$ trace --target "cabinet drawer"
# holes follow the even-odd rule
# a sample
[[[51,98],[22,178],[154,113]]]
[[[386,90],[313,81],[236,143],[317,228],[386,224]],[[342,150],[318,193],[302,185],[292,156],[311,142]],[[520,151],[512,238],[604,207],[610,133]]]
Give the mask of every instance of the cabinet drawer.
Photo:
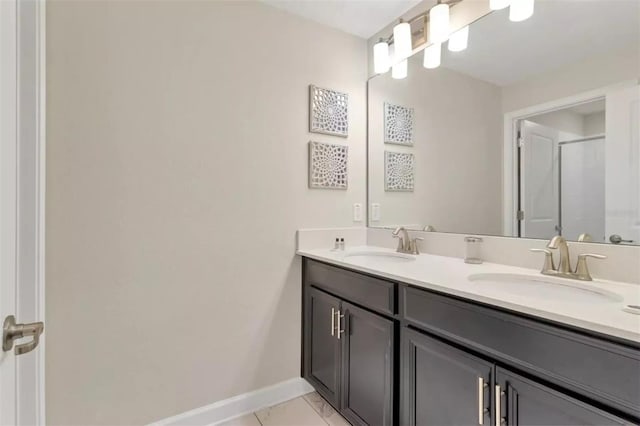
[[[514,315],[480,306],[415,288],[402,286],[401,311],[407,321],[420,328],[429,330],[511,364],[596,400],[640,418],[640,350],[594,338],[586,335]]]
[[[347,300],[384,313],[391,314],[396,314],[395,292],[396,288],[395,283],[339,268],[305,258],[304,269],[304,279],[306,283],[322,288]]]

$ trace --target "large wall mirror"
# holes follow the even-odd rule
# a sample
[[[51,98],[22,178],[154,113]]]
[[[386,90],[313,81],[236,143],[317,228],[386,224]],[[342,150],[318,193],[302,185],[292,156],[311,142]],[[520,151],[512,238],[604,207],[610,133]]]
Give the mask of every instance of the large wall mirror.
[[[368,132],[369,226],[434,230],[440,232],[494,235],[547,239],[559,233],[569,240],[640,245],[640,4],[637,0],[536,1],[534,16],[523,22],[510,22],[508,9],[491,12],[470,26],[467,49],[453,53],[442,43],[441,66],[426,70],[421,52],[409,58],[407,78],[394,79],[391,72],[373,77],[368,82]]]

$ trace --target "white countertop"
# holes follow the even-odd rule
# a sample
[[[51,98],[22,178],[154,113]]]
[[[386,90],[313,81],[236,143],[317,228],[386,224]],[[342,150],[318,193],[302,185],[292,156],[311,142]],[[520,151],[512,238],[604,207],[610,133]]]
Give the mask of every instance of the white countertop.
[[[545,277],[535,270],[492,263],[485,263],[478,265],[465,264],[463,259],[425,254],[415,255],[415,261],[391,262],[385,260],[359,257],[346,257],[347,253],[353,252],[372,251],[394,253],[394,250],[377,247],[364,246],[350,248],[345,251],[335,251],[327,249],[298,250],[296,254],[336,265],[421,287],[508,309],[515,311],[640,343],[640,315],[626,312],[621,309],[627,305],[640,305],[640,285],[602,280],[595,280],[584,284],[591,287],[621,296],[622,301],[604,301],[596,303],[577,302],[566,297],[560,298],[531,297],[524,294],[518,294],[517,290],[507,292],[468,280],[469,275],[484,273],[496,273],[530,275],[538,277]],[[569,280],[576,286],[581,285],[581,281]]]

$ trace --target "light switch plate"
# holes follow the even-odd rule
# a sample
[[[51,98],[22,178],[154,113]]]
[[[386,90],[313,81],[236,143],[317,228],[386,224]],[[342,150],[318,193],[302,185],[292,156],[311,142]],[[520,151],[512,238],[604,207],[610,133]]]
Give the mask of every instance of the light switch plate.
[[[362,222],[363,218],[362,204],[360,203],[354,203],[353,206],[353,221],[356,222]]]
[[[374,221],[380,221],[381,213],[381,207],[379,203],[372,203],[371,206],[371,220]]]

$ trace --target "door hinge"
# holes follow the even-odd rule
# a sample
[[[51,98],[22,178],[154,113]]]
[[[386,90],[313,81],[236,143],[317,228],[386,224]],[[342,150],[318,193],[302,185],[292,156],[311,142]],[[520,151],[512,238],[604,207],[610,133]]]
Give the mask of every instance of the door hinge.
[[[524,212],[523,210],[519,210],[517,213],[517,219],[520,220],[524,220]]]
[[[519,149],[520,148],[524,147],[524,138],[520,137],[519,136],[517,140],[518,144]]]

